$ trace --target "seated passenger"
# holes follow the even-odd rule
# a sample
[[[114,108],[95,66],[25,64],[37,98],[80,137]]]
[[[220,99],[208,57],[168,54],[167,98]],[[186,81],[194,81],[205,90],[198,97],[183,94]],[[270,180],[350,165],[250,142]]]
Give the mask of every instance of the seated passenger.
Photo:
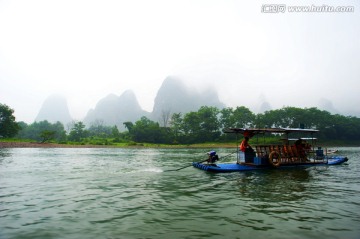
[[[306,157],[305,148],[305,141],[304,143],[300,137],[295,143],[296,149],[298,153],[298,155],[302,158]]]

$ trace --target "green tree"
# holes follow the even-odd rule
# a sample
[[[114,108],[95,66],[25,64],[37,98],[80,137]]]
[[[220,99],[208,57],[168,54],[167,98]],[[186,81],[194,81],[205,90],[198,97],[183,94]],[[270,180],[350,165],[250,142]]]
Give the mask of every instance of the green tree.
[[[184,139],[186,143],[194,143],[198,142],[198,139],[197,138],[200,133],[201,127],[200,128],[200,123],[201,123],[199,115],[198,116],[197,112],[190,112],[185,114],[183,120],[182,129],[184,133]]]
[[[45,143],[47,141],[49,141],[55,138],[56,131],[55,133],[55,131],[45,130],[41,132],[40,136],[42,139],[42,141],[40,142]]]
[[[112,137],[117,138],[115,139],[119,139],[121,134],[120,133],[116,125],[111,128],[111,133]]]
[[[162,131],[160,129],[159,123],[152,121],[146,117],[144,116],[139,120],[135,122],[135,123],[129,132],[133,140],[137,142],[159,143],[162,143],[162,134],[161,136]]]
[[[344,116],[337,114],[332,116],[332,127],[330,128],[326,128],[323,130],[326,134],[327,137],[330,137],[334,139],[347,140],[360,140],[360,119],[355,117],[348,116]]]
[[[218,117],[219,110],[215,107],[202,106],[197,112],[190,112],[185,115],[183,120],[182,129],[184,133],[186,143],[192,143],[209,142],[218,140],[220,133],[220,123]]]
[[[76,122],[71,130],[69,135],[69,139],[73,141],[79,142],[84,138],[87,136],[87,131],[85,129],[85,124],[84,126],[83,122],[79,121],[80,122]]]
[[[293,107],[283,107],[283,108],[275,110],[267,111],[263,114],[262,120],[262,124],[266,127],[272,127],[291,128],[295,128],[299,127],[300,124],[306,124],[308,128],[308,124],[310,124],[310,123],[307,119],[306,115],[306,111],[304,109]]]
[[[318,129],[320,132],[316,135],[319,139],[334,140],[349,140],[351,141],[360,140],[360,119],[356,117],[348,117],[337,114],[333,115],[329,112],[324,110],[320,110],[314,107],[309,108],[283,107],[284,108],[267,111],[265,113],[256,115],[255,121],[255,126],[260,128],[264,127],[296,128],[303,124],[305,128]]]
[[[65,132],[63,124],[61,122],[57,122],[54,124],[49,123],[48,121],[44,120],[45,121],[35,122],[29,125],[24,124],[22,121],[21,126],[22,124],[21,129],[18,134],[17,137],[24,139],[32,139],[38,141],[44,141],[44,135],[46,139],[45,141],[53,140],[54,139],[58,141],[59,142],[65,141],[66,139],[66,132]],[[43,133],[46,132],[51,131],[55,132],[53,136],[54,137],[48,138],[49,134],[50,133]]]
[[[218,139],[220,135],[220,122],[218,118],[219,110],[215,107],[202,106],[198,111],[198,113],[200,121],[200,134],[197,138],[202,142],[210,142],[218,140]]]
[[[223,129],[232,128],[237,128],[252,127],[254,124],[256,115],[253,113],[247,108],[243,106],[239,106],[241,107],[236,107],[235,111],[231,108],[225,108],[220,111],[220,122],[223,128]]]
[[[247,108],[243,106],[237,106],[233,113],[233,117],[235,122],[235,127],[242,128],[249,127],[253,127],[255,119],[255,114],[252,112]]]
[[[19,130],[16,136],[17,137],[19,137],[20,133],[29,126],[28,125],[28,124],[22,121],[20,121],[19,123],[18,121],[19,129]]]
[[[230,107],[225,108],[221,109],[220,114],[220,122],[223,129],[233,128],[235,127],[235,123],[233,115],[233,109]]]
[[[182,114],[180,113],[173,113],[170,120],[170,126],[172,131],[174,135],[174,142],[172,143],[178,143],[179,141],[179,137],[180,137],[182,133],[181,129],[183,120],[182,118]]]
[[[148,117],[143,116],[140,120],[136,121],[134,125],[130,122],[126,122],[124,123],[129,130],[129,133],[130,139],[136,142],[159,143],[172,143],[171,133],[169,128],[165,127],[160,127],[158,122],[155,122],[147,118]]]
[[[112,127],[108,126],[105,126],[102,120],[97,120],[93,122],[88,129],[89,136],[94,136],[98,137],[105,138],[111,137],[112,131]]]
[[[126,127],[124,128],[127,128],[129,132],[131,132],[133,127],[134,126],[132,122],[128,121],[126,122],[125,122],[122,124]]]
[[[15,111],[8,106],[0,103],[0,137],[10,138],[16,135],[20,129],[19,125],[18,124],[15,120],[15,116],[13,114],[14,112]]]

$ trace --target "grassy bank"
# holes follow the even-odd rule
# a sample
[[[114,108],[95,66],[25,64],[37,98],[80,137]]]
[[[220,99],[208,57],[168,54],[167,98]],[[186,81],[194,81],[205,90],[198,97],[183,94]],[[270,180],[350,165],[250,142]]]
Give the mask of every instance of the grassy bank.
[[[101,142],[68,142],[58,143],[54,142],[40,143],[32,140],[16,139],[0,139],[0,148],[28,148],[32,147],[37,148],[108,148],[151,148],[210,148],[236,148],[239,143],[235,142],[213,142],[194,144],[155,144],[147,143],[125,142],[116,142],[116,143],[107,141]],[[342,141],[321,141],[316,143],[315,146],[318,145],[324,147],[360,147],[360,142],[352,142]],[[250,142],[251,145],[255,146],[259,144],[282,144],[282,142],[278,140],[270,139],[272,140],[260,140],[252,139]]]

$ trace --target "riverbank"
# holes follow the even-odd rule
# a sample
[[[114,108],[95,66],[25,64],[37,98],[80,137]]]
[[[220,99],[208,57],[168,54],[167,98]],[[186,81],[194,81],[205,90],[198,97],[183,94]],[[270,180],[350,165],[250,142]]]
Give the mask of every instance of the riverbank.
[[[122,143],[107,145],[80,144],[66,144],[48,143],[30,142],[8,141],[0,141],[0,148],[170,148],[168,149],[175,148],[207,148],[211,149],[220,148],[235,148],[237,147],[236,143],[206,143],[200,144],[178,145],[155,144],[139,143]],[[325,147],[359,147],[360,144],[350,144],[330,142],[320,146]],[[253,144],[254,147],[257,144]]]
[[[136,143],[126,144],[100,145],[92,145],[64,144],[48,143],[26,142],[0,142],[0,148],[233,148],[237,146],[235,144],[227,143],[220,143],[222,144],[216,143],[201,144],[185,145],[171,145],[149,144]]]
[[[94,145],[74,145],[64,144],[46,143],[26,142],[0,142],[0,148],[97,148],[110,147],[114,147],[114,146]]]

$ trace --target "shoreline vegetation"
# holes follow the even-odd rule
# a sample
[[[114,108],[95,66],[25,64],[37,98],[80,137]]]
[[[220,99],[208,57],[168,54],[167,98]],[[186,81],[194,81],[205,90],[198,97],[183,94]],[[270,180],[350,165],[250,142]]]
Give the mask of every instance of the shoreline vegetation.
[[[158,144],[136,143],[127,143],[107,145],[80,144],[65,144],[51,143],[29,142],[0,142],[0,148],[170,148],[168,149],[175,148],[173,149],[180,148],[235,148],[237,144],[233,143],[213,143],[203,144],[181,145],[174,145]]]
[[[255,114],[243,106],[219,109],[215,107],[202,106],[199,110],[184,114],[178,113],[164,115],[161,123],[152,120],[144,116],[134,123],[129,121],[122,123],[123,132],[119,132],[118,125],[106,126],[102,120],[96,121],[87,127],[83,121],[75,121],[67,124],[67,132],[61,122],[51,123],[46,120],[33,123],[29,125],[24,122],[15,122],[14,111],[6,105],[0,104],[0,114],[6,116],[0,123],[0,148],[127,148],[234,148],[242,139],[235,135],[225,134],[227,129],[235,127],[249,127],[260,128],[274,126],[281,128],[307,128],[312,129],[317,128],[320,132],[316,135],[315,142],[308,142],[315,147],[320,146],[324,148],[329,147],[360,147],[360,118],[334,114],[315,108],[308,108],[284,107],[280,109],[267,111],[261,114]],[[262,134],[250,140],[251,146],[270,144],[277,145],[285,143],[283,136],[276,134]],[[307,136],[295,133],[292,138]]]
[[[238,144],[234,142],[222,143],[206,143],[198,144],[180,145],[160,144],[138,143],[123,143],[107,145],[82,144],[68,144],[50,143],[32,142],[10,141],[0,141],[0,148],[167,148],[171,149],[194,148],[236,148]],[[333,142],[326,143],[318,144],[325,148],[328,147],[360,147],[360,145],[351,143],[352,144],[344,143],[345,142],[337,143]]]

